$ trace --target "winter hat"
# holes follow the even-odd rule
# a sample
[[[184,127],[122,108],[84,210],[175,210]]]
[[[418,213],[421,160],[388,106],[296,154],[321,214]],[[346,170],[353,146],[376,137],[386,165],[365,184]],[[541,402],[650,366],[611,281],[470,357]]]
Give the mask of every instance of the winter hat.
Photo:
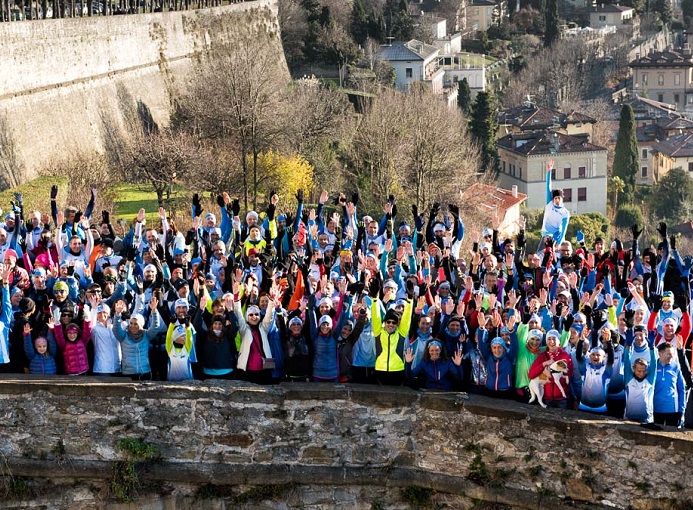
[[[594,354],[605,355],[605,351],[600,347],[597,346],[590,349],[589,354]]]
[[[662,300],[663,300],[667,299],[672,301],[674,300],[674,296],[673,292],[669,291],[665,291],[662,296]],[[6,251],[6,255],[7,257],[7,253]]]
[[[552,190],[552,198],[561,197],[563,197],[563,190],[561,189],[554,189],[556,190]]]
[[[301,318],[297,317],[293,317],[289,322],[289,327],[290,327],[295,324],[299,324],[302,328],[303,325],[303,322]]]
[[[571,329],[573,329],[577,332],[578,336],[582,335],[583,329],[583,325],[578,323],[574,323],[571,325]]]
[[[390,288],[393,289],[397,289],[398,287],[397,283],[392,280],[393,279],[389,279],[384,283],[383,288],[384,289]]]
[[[668,325],[670,324],[677,328],[678,324],[678,320],[674,317],[667,317],[662,323],[662,325]]]
[[[533,322],[533,321],[537,322],[541,324],[541,319],[538,314],[534,313],[535,314],[532,314],[529,320],[529,322]]]
[[[181,325],[179,325],[174,328],[172,335],[172,339],[174,340],[181,337],[185,337],[187,336],[187,332],[185,326]]]
[[[505,341],[500,337],[496,337],[492,339],[490,344],[492,348],[495,345],[501,345],[502,347],[507,349],[507,347]]]
[[[331,329],[333,324],[332,322],[332,318],[328,315],[322,315],[324,316],[320,317],[318,326],[320,327],[324,324],[328,324]]]
[[[482,233],[482,237],[486,237],[493,236],[493,230],[489,228],[485,228]]]
[[[55,283],[53,287],[53,291],[63,291],[68,292],[69,290],[68,284],[61,280],[60,280]]]
[[[254,306],[249,306],[246,311],[246,319],[248,318],[251,313],[252,313],[260,315],[261,313],[259,307],[252,305]]]
[[[318,306],[326,305],[330,307],[331,309],[333,306],[333,304],[331,298],[327,297],[324,297],[319,301]]]
[[[527,338],[528,339],[532,337],[535,337],[541,339],[539,340],[543,339],[543,333],[541,330],[537,329],[533,329],[529,331]]]
[[[430,340],[426,348],[427,350],[432,346],[436,346],[440,348],[442,351],[442,343],[437,340]]]
[[[186,310],[189,309],[189,304],[187,300],[185,299],[179,299],[175,301],[174,305],[174,309],[180,307],[184,307]]]
[[[33,276],[46,276],[46,272],[44,268],[40,267],[36,268],[35,268],[32,273]]]
[[[16,259],[18,259],[19,258],[16,251],[12,249],[8,249],[5,253],[4,256],[4,260],[7,260],[9,256],[10,257],[14,257]]]
[[[383,322],[390,320],[395,321],[398,325],[401,319],[401,315],[393,309],[391,309],[387,311],[385,316]]]
[[[152,271],[156,274],[158,271],[155,265],[151,264],[149,264],[144,267],[143,273],[145,273],[148,271]]]
[[[145,321],[144,316],[141,314],[137,313],[132,315],[131,318],[136,320],[136,321],[142,329],[143,327],[144,329]]]
[[[547,332],[546,337],[553,337],[557,339],[557,340],[560,339],[560,334],[557,330],[553,329],[552,329]]]
[[[257,221],[259,218],[258,213],[254,211],[250,210],[246,215],[246,222],[249,218],[253,218]]]
[[[110,315],[110,307],[105,303],[103,302],[99,304],[96,309],[97,313],[102,313],[102,312],[106,313]]]

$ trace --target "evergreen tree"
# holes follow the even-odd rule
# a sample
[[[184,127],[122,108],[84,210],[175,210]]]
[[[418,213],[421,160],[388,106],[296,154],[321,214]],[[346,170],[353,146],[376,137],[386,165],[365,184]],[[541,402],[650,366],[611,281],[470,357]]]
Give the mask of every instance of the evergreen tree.
[[[680,223],[690,221],[691,207],[691,196],[693,196],[693,181],[680,166],[669,171],[653,188],[653,192],[649,200],[652,211],[658,219],[663,219],[675,223]]]
[[[467,78],[463,78],[461,82],[459,82],[458,91],[457,104],[460,109],[466,117],[469,117],[470,109],[472,105],[471,96],[471,90],[468,83]]]
[[[469,126],[470,133],[481,149],[483,170],[497,173],[499,169],[498,156],[495,144],[495,137],[498,130],[497,116],[498,111],[495,99],[491,93],[482,91],[477,94],[472,110],[472,117]]]
[[[664,24],[668,24],[672,21],[673,17],[672,9],[671,5],[670,0],[652,0],[650,4],[652,11],[656,13],[660,20]]]
[[[388,29],[388,35],[399,41],[406,41],[412,38],[414,31],[414,26],[413,21],[408,11],[408,5],[406,0],[387,0],[384,12]]]
[[[559,21],[557,0],[547,0],[546,4],[545,17],[544,47],[550,47],[559,37]]]
[[[354,0],[352,9],[350,31],[353,38],[360,45],[364,45],[369,34],[369,18],[365,9],[364,0]]]
[[[622,107],[621,111],[617,141],[615,149],[612,175],[621,178],[624,184],[624,188],[619,197],[621,204],[631,204],[634,198],[636,178],[639,167],[639,158],[636,134],[636,129],[633,111],[630,105],[627,104]]]

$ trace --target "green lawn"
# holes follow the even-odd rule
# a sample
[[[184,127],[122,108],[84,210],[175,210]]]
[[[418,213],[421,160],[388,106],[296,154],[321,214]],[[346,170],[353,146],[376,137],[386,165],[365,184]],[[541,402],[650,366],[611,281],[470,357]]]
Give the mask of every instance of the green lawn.
[[[14,201],[13,192],[21,192],[24,202],[25,215],[32,210],[37,209],[45,213],[50,213],[50,190],[52,185],[57,184],[59,189],[58,201],[60,203],[67,198],[67,177],[62,177],[58,178],[52,177],[40,177],[14,188],[0,192],[0,207],[5,213],[11,209],[10,201]]]
[[[151,220],[157,219],[158,207],[156,194],[150,185],[140,184],[126,184],[124,183],[116,186],[116,207],[115,216],[130,221],[136,217],[140,208],[144,208],[146,212],[146,219]]]

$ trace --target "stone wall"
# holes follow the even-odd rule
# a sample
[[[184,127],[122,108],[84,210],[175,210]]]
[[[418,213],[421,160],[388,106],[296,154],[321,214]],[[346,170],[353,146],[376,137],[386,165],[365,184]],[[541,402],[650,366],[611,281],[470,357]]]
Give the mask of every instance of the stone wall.
[[[266,388],[238,382],[147,383],[137,384],[115,379],[78,378],[32,379],[28,376],[0,382],[0,470],[5,477],[0,485],[1,508],[68,508],[120,507],[114,503],[114,466],[127,458],[120,441],[125,438],[141,439],[155,446],[161,457],[139,467],[138,508],[258,508],[370,508],[413,507],[445,503],[452,508],[471,508],[478,500],[515,508],[689,508],[693,499],[693,480],[687,463],[693,449],[693,432],[650,432],[635,425],[570,411],[559,412],[463,394],[418,393],[407,389],[323,384],[292,384]]]
[[[191,65],[196,56],[212,45],[225,42],[238,43],[239,27],[252,27],[278,34],[277,0],[256,0],[210,9],[136,15],[47,20],[0,24],[0,48],[2,71],[0,77],[0,125],[6,130],[23,170],[22,181],[35,176],[36,171],[50,162],[64,159],[77,152],[108,151],[116,139],[127,135],[128,114],[140,104],[150,111],[155,122],[161,126],[167,126],[174,100],[184,91]],[[277,70],[278,76],[288,75],[279,38],[275,37],[277,51],[282,53],[283,68]]]

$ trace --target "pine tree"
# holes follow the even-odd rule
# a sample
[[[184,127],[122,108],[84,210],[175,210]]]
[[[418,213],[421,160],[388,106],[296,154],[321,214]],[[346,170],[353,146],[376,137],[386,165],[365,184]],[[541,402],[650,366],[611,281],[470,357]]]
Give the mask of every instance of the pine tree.
[[[470,133],[481,149],[483,170],[490,172],[497,173],[499,169],[498,156],[495,144],[495,136],[498,130],[497,116],[498,112],[494,96],[488,92],[482,91],[477,94],[472,110],[472,117],[469,126]]]
[[[459,82],[458,91],[457,104],[460,109],[466,117],[469,117],[470,110],[472,105],[471,94],[471,90],[468,83],[467,78],[463,78],[461,82]]]
[[[633,111],[630,105],[625,104],[621,110],[618,135],[615,150],[612,174],[621,178],[624,183],[624,188],[620,195],[620,204],[628,204],[632,203],[634,197],[636,178],[639,167],[639,158],[636,134],[636,129]]]
[[[369,34],[369,18],[365,9],[364,0],[354,0],[352,9],[350,30],[353,38],[360,45],[364,45]]]
[[[550,47],[559,37],[559,21],[557,0],[547,0],[546,4],[545,17],[544,47]]]

